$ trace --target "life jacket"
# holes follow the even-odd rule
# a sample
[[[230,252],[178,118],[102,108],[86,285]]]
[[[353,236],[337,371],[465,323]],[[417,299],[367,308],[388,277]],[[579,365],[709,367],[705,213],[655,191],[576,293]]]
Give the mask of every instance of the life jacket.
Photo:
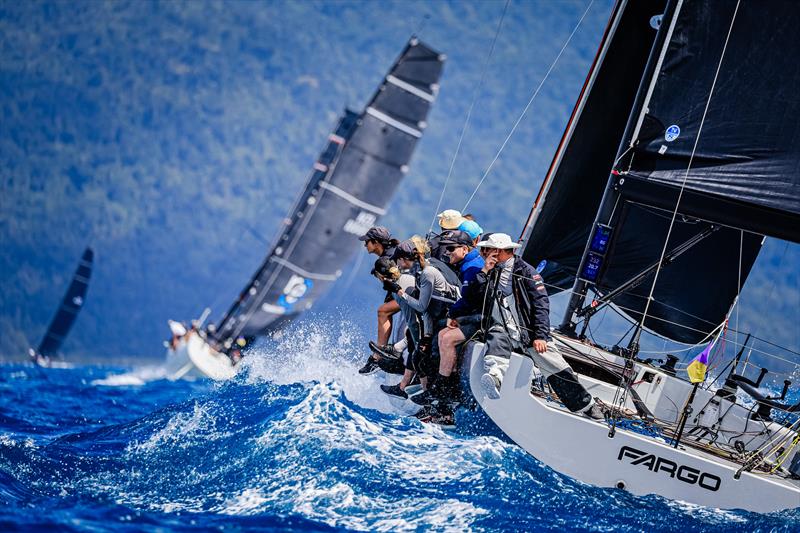
[[[460,291],[461,283],[456,273],[450,268],[448,264],[434,257],[427,258],[428,263],[439,271],[444,278],[447,285],[446,292],[441,292],[434,288],[428,308],[427,312],[432,319],[434,323],[445,318],[449,309],[460,297]]]

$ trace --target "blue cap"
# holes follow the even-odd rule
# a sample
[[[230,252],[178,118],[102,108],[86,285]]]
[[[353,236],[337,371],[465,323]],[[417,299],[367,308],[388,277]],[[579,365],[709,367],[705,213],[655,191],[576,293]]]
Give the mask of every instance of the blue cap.
[[[466,220],[459,225],[458,230],[463,231],[470,235],[473,240],[479,236],[483,233],[483,229],[475,222],[470,220]]]

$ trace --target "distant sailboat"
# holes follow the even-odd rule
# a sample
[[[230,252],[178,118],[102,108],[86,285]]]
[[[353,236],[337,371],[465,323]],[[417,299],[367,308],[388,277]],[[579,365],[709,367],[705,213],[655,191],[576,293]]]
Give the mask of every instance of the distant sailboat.
[[[347,110],[328,139],[327,145],[314,165],[309,181],[287,217],[279,234],[264,262],[218,324],[212,324],[204,332],[194,328],[185,335],[175,335],[175,347],[168,352],[169,368],[178,368],[177,377],[198,372],[214,379],[228,379],[236,373],[237,354],[241,346],[278,328],[311,307],[339,277],[361,243],[355,238],[365,233],[382,215],[408,168],[414,149],[426,126],[426,117],[436,97],[445,56],[412,37],[361,114]],[[173,324],[173,334],[182,330]]]
[[[81,259],[58,309],[38,347],[29,349],[29,355],[34,362],[41,366],[52,366],[58,362],[53,361],[57,355],[77,316],[84,304],[92,271],[94,254],[92,248],[88,247],[83,252]]]
[[[743,0],[725,3],[690,0],[641,2],[621,0],[615,7],[596,59],[525,228],[524,259],[537,266],[551,289],[571,289],[572,295],[563,323],[552,335],[585,389],[611,407],[602,423],[568,411],[542,382],[530,356],[514,353],[498,393],[483,389],[484,345],[478,342],[465,357],[466,378],[478,404],[511,439],[548,466],[584,482],[720,508],[771,512],[800,506],[800,405],[785,402],[791,381],[777,394],[761,388],[767,368],[753,379],[737,373],[747,340],[727,365],[724,385],[718,389],[703,381],[710,357],[721,359],[729,315],[761,247],[763,235],[800,243],[800,113],[797,27],[800,15],[795,2]],[[670,353],[660,366],[637,358],[642,331],[678,342],[705,346],[687,380]],[[594,313],[610,304],[633,323],[629,346],[608,349],[593,343],[588,325]],[[751,397],[749,406],[738,400],[737,393]]]

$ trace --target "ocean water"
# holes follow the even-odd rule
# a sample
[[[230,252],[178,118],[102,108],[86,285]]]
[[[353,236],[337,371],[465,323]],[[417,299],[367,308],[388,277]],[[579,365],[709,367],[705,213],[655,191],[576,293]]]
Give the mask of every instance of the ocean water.
[[[348,336],[346,324],[338,332],[309,328],[250,354],[238,379],[220,385],[205,380],[169,382],[158,367],[114,369],[87,366],[46,370],[24,365],[0,365],[0,530],[145,531],[222,529],[297,530],[478,530],[768,531],[800,531],[800,509],[768,515],[710,509],[654,497],[636,497],[622,491],[596,488],[557,474],[506,440],[478,413],[459,413],[459,429],[449,432],[419,422],[377,389],[385,376],[358,376],[362,339]]]

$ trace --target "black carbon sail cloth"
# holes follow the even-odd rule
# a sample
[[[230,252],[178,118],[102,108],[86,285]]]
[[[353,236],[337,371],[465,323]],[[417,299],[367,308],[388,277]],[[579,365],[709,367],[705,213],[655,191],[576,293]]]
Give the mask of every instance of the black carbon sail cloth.
[[[678,191],[686,179],[681,209],[688,214],[794,242],[800,242],[800,63],[800,8],[795,0],[744,0],[737,2],[708,2],[692,0],[680,3],[673,33],[666,50],[662,67],[658,74],[633,154],[618,168],[627,171],[624,195],[668,209],[675,205]],[[719,73],[704,119],[704,113],[718,65]],[[687,170],[698,133],[700,137],[687,175]],[[723,48],[730,28],[730,37],[723,56]]]
[[[443,68],[444,56],[413,37],[409,42],[362,113],[358,114],[348,111],[340,121],[318,161],[303,193],[287,219],[265,261],[220,323],[214,336],[222,343],[236,337],[252,337],[265,334],[311,307],[341,275],[341,271],[363,244],[356,238],[365,233],[385,213],[385,209],[408,168],[416,145],[426,126],[425,120],[438,91],[438,82]]]
[[[613,289],[637,273],[641,267],[658,259],[669,228],[669,220],[677,204],[678,214],[667,251],[710,224],[725,226],[660,271],[644,327],[673,340],[689,343],[703,342],[711,331],[724,320],[756,260],[764,235],[800,241],[800,124],[796,118],[800,109],[800,64],[795,60],[800,47],[797,35],[800,13],[795,2],[743,0],[739,3],[714,3],[693,0],[672,2],[675,23],[662,51],[661,67],[653,73],[652,96],[630,116],[639,126],[631,149],[617,165],[616,187],[620,194],[618,214],[610,222],[616,231],[599,285],[602,292]],[[614,300],[630,318],[640,322],[653,278]],[[660,31],[668,32],[670,24],[665,21]]]
[[[746,279],[761,248],[764,237],[723,226],[660,270],[644,327],[651,331],[676,341],[695,344],[704,341],[724,319]],[[672,215],[670,211],[624,202],[620,214],[617,233],[599,288],[604,294],[618,287],[659,260]],[[654,279],[652,273],[638,286],[616,297],[613,302],[624,313],[639,323]],[[678,216],[675,221],[667,250],[671,250],[710,227],[708,222]],[[740,245],[741,249],[741,272],[740,267]]]
[[[37,349],[38,354],[47,357],[52,357],[57,355],[77,316],[84,304],[92,271],[94,255],[93,250],[87,246],[83,253],[81,259],[58,309]]]
[[[523,258],[533,266],[542,265],[542,273],[551,294],[572,286],[586,243],[624,132],[658,28],[655,17],[663,14],[666,1],[621,1],[615,6],[595,60],[538,198],[530,230],[526,236]]]

